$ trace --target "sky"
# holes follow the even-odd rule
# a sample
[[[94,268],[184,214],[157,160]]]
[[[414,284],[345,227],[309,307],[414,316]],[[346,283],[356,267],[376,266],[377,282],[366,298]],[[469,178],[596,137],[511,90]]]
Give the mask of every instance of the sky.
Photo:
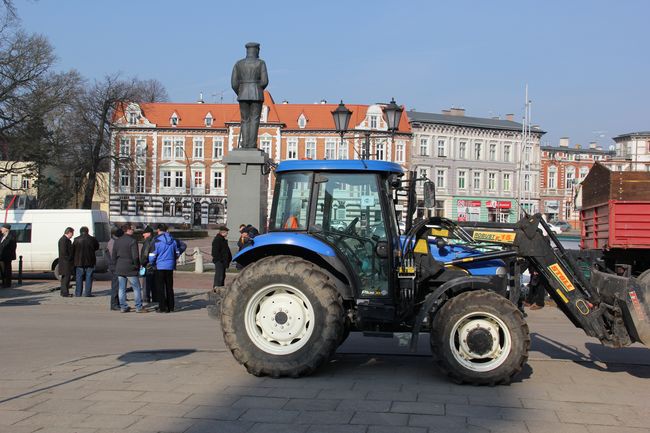
[[[267,62],[270,82],[268,89],[276,102],[313,103],[320,101],[366,104],[389,101],[392,97],[407,109],[435,113],[453,106],[464,108],[468,116],[491,117],[514,113],[516,121],[523,119],[526,84],[532,104],[532,122],[547,132],[541,143],[557,145],[560,137],[569,137],[572,145],[595,141],[606,147],[614,143],[610,138],[623,133],[650,130],[650,52],[647,28],[650,15],[650,1],[553,0],[355,1],[327,1],[111,0],[13,0],[25,31],[46,35],[58,56],[57,70],[75,69],[91,81],[119,71],[124,77],[157,78],[166,88],[172,102],[195,102],[202,91],[206,102],[233,102],[235,96],[229,84],[233,64],[245,55],[245,42],[254,41],[261,43],[261,57]]]

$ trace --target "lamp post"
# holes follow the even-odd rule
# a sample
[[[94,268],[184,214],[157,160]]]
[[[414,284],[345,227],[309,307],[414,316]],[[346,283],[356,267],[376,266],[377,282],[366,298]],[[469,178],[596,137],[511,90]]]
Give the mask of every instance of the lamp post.
[[[384,119],[387,124],[387,128],[390,134],[374,134],[375,137],[384,137],[388,136],[392,138],[399,127],[399,123],[404,108],[397,105],[393,97],[389,104],[382,108]],[[335,110],[331,112],[334,120],[336,132],[341,135],[341,139],[343,142],[344,135],[348,130],[350,120],[352,112],[341,102]],[[370,159],[370,138],[372,134],[371,130],[364,130],[363,133],[365,138],[363,150],[361,155],[361,159]]]

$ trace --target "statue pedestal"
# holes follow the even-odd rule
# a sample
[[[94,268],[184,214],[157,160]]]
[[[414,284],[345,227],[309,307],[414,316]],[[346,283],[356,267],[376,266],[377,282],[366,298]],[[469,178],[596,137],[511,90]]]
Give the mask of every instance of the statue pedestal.
[[[231,251],[238,252],[237,242],[240,235],[238,229],[241,224],[253,224],[261,233],[265,232],[268,212],[268,174],[263,174],[267,161],[265,153],[258,149],[244,149],[240,148],[231,150],[223,160],[226,165],[227,195],[227,223],[229,230],[228,239]]]

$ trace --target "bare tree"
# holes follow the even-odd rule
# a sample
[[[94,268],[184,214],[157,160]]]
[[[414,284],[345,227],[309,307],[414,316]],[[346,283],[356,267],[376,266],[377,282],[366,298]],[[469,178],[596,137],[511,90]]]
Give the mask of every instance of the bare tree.
[[[167,94],[162,84],[155,80],[122,79],[119,74],[106,76],[103,81],[96,81],[82,92],[75,102],[73,111],[67,123],[70,140],[73,142],[72,151],[69,156],[76,177],[84,179],[82,208],[91,209],[93,196],[98,186],[98,173],[108,170],[111,159],[121,166],[129,161],[114,155],[110,142],[110,127],[116,112],[124,113],[129,103],[142,101],[155,102],[167,98]]]

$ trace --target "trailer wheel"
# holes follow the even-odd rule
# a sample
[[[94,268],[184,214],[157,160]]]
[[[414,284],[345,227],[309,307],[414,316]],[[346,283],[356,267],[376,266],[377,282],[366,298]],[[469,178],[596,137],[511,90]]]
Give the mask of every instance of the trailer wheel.
[[[275,256],[265,258],[244,268],[227,291],[223,299],[221,321],[225,342],[238,362],[244,365],[249,373],[259,376],[269,375],[275,377],[287,376],[296,377],[309,374],[329,359],[336,349],[344,331],[344,313],[341,299],[325,273],[312,263],[294,256]]]
[[[527,360],[530,340],[528,327],[520,311],[507,299],[493,292],[481,290],[462,293],[449,300],[434,317],[431,334],[431,346],[434,358],[443,372],[459,383],[468,383],[478,385],[493,385],[509,383],[513,377],[519,373]]]

